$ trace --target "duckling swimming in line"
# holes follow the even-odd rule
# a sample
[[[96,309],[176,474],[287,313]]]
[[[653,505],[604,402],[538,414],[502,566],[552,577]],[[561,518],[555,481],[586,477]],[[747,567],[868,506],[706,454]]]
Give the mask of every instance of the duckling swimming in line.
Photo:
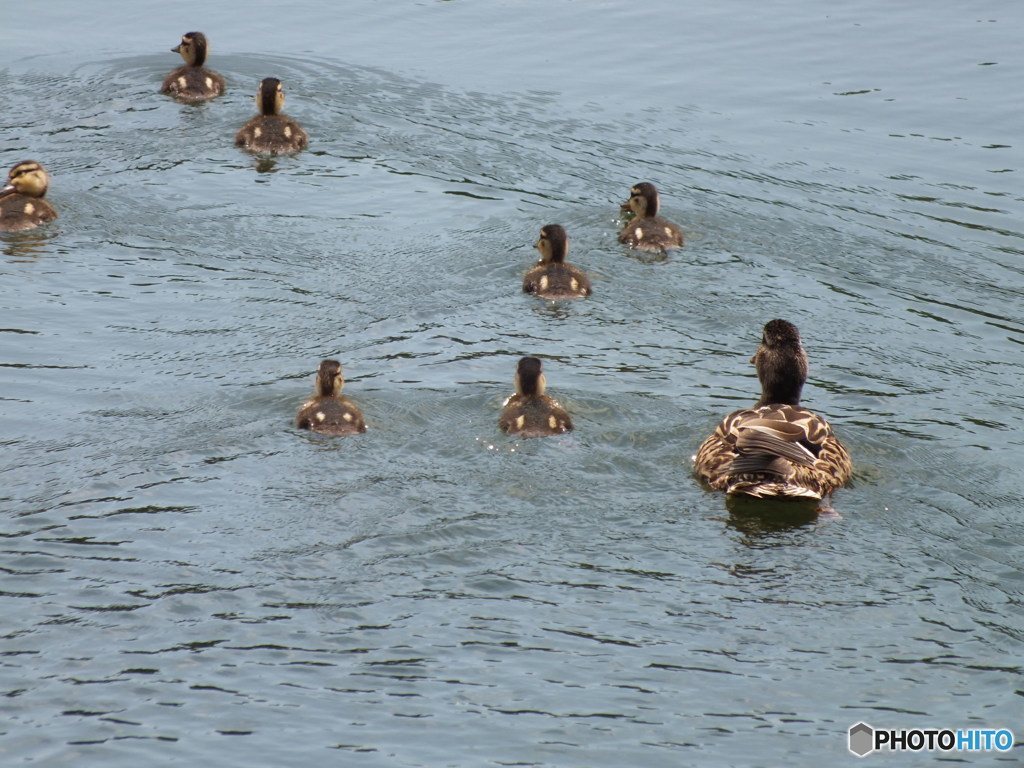
[[[751,360],[755,364],[762,389],[761,398],[754,407],[737,411],[725,417],[711,436],[700,446],[695,457],[695,468],[698,475],[715,489],[743,496],[820,499],[850,481],[853,465],[848,452],[825,419],[799,405],[801,391],[807,377],[808,363],[798,330],[791,322],[775,319],[765,325],[761,344]]]
[[[619,234],[619,241],[628,244],[634,249],[664,252],[669,249],[684,246],[684,236],[681,228],[657,215],[660,205],[660,196],[655,186],[647,181],[634,185],[631,189],[630,198],[620,206],[623,212],[630,211],[636,215]]]
[[[13,166],[8,175],[9,182],[0,192],[0,231],[15,232],[34,228],[59,217],[56,211],[44,198],[48,187],[49,177],[42,165],[34,161],[23,161]]]
[[[236,134],[235,145],[255,151],[275,153],[298,151],[308,146],[308,135],[294,119],[282,113],[285,97],[281,83],[277,78],[267,77],[259,85],[256,97],[256,101],[260,114],[249,120]]]
[[[592,292],[590,281],[582,271],[565,261],[570,243],[564,228],[556,224],[550,224],[540,229],[540,237],[535,246],[541,255],[540,261],[525,274],[523,282],[523,291],[547,299],[575,298],[589,296]]]
[[[181,43],[170,51],[181,54],[186,64],[169,73],[163,81],[161,91],[183,101],[201,101],[213,98],[223,94],[225,87],[225,80],[221,75],[203,66],[208,53],[208,45],[205,35],[199,32],[189,32],[182,36]]]
[[[516,392],[507,400],[499,422],[500,429],[509,434],[517,434],[524,438],[549,436],[571,431],[573,427],[569,414],[553,399],[545,393],[546,379],[542,371],[542,362],[536,357],[523,357],[518,364],[515,379]]]
[[[296,427],[334,436],[355,434],[367,431],[361,411],[349,398],[341,394],[344,383],[341,364],[337,360],[327,359],[320,363],[316,377],[315,395],[301,407],[296,417]]]

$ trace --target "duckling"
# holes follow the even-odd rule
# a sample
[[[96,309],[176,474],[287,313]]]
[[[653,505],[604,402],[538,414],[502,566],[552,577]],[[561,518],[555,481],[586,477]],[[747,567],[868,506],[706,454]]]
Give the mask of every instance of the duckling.
[[[499,422],[500,429],[509,434],[517,434],[524,438],[533,437],[541,437],[564,433],[572,430],[573,426],[569,414],[553,399],[545,393],[546,379],[542,371],[542,362],[536,357],[523,357],[518,364],[515,379],[516,392],[507,400]]]
[[[275,153],[297,151],[308,146],[308,135],[295,120],[281,112],[285,98],[281,83],[277,78],[268,77],[261,82],[257,90],[256,101],[260,114],[248,121],[236,134],[235,145],[256,151]]]
[[[44,198],[48,187],[49,177],[42,165],[34,161],[23,161],[13,166],[8,175],[9,184],[0,191],[0,231],[15,232],[34,228],[59,217],[56,211]]]
[[[225,80],[221,75],[203,66],[208,53],[208,45],[205,35],[199,32],[189,32],[182,36],[180,44],[169,50],[180,54],[186,63],[168,74],[163,81],[161,92],[173,96],[182,101],[203,101],[221,95],[225,89]]]
[[[582,271],[565,261],[570,243],[564,228],[556,224],[550,224],[540,229],[540,236],[535,246],[541,255],[540,261],[525,274],[523,282],[523,291],[547,299],[575,298],[589,296],[592,292],[590,281]]]
[[[764,325],[762,342],[750,362],[755,364],[762,389],[761,397],[754,407],[737,411],[725,417],[713,434],[704,441],[694,458],[696,473],[713,488],[735,496],[821,499],[835,489],[848,483],[852,474],[852,462],[848,452],[825,419],[800,405],[800,397],[808,372],[808,361],[797,327],[787,321],[776,319]]]
[[[660,196],[655,186],[647,181],[635,185],[631,188],[630,198],[620,206],[623,212],[630,211],[636,215],[619,234],[619,241],[628,244],[635,249],[664,252],[669,249],[684,246],[684,236],[681,228],[657,215],[660,205]]]
[[[315,395],[301,407],[296,417],[296,427],[334,436],[348,435],[366,432],[366,426],[361,412],[351,400],[341,394],[344,383],[341,364],[337,360],[325,359],[319,364],[315,385]]]

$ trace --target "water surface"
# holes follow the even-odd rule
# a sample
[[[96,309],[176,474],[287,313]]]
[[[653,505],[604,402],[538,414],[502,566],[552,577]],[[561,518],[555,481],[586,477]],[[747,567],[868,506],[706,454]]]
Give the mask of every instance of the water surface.
[[[7,104],[0,140],[4,168],[30,156],[48,165],[59,221],[42,231],[0,238],[4,322],[0,324],[3,710],[0,745],[5,765],[251,765],[816,766],[847,761],[846,729],[860,719],[885,728],[1021,727],[1021,382],[1022,200],[1015,92],[1022,73],[1021,10],[1010,1],[946,8],[868,2],[838,10],[803,1],[765,4],[519,2],[317,3],[283,14],[276,3],[185,4],[142,18],[134,3],[6,8],[0,82]],[[855,486],[835,494],[832,512],[735,504],[699,487],[689,457],[722,415],[757,399],[751,356],[765,320],[795,321],[812,358],[805,403],[830,419],[856,458]],[[518,356],[543,356],[550,389],[574,415],[575,433],[547,440],[509,440],[495,426]],[[291,429],[318,361],[338,356],[371,430],[355,439],[329,440]],[[233,133],[252,113],[256,83],[270,75],[283,79],[290,112],[312,135],[308,152],[266,161],[233,148]],[[572,259],[593,277],[590,300],[547,304],[518,292],[540,226],[557,221],[570,231]],[[687,229],[687,248],[665,260],[640,257],[616,244],[617,206],[640,179],[660,186],[665,215]],[[156,93],[182,32],[204,30],[229,93],[209,105],[182,106]]]

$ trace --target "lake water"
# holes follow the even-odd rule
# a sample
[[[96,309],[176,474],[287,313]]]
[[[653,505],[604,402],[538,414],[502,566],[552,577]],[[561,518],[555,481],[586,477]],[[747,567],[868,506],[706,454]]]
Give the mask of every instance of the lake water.
[[[431,766],[816,766],[860,763],[847,751],[846,730],[860,720],[881,728],[1009,728],[1024,742],[1023,393],[1024,204],[1019,93],[1024,71],[1021,3],[726,3],[539,0],[172,4],[54,2],[5,5],[0,40],[0,166],[35,158],[49,167],[58,222],[34,233],[1,236],[0,435],[0,763],[6,765]],[[855,485],[836,494],[830,510],[734,504],[698,485],[689,458],[722,415],[758,397],[751,356],[764,322],[777,316],[799,325],[812,363],[804,402],[829,418],[855,457]],[[516,441],[495,428],[519,356],[543,356],[550,390],[572,413],[577,431],[555,439]],[[371,430],[357,438],[327,439],[294,430],[291,423],[322,357],[338,357]],[[267,75],[283,80],[288,110],[312,136],[308,152],[266,161],[235,149],[232,135],[253,112],[256,83]],[[593,278],[593,297],[548,304],[519,292],[540,226],[564,224],[574,261]],[[616,243],[618,204],[644,179],[660,186],[664,215],[687,230],[687,247],[664,260],[638,256]],[[228,78],[228,94],[204,106],[182,106],[156,93],[181,34],[198,28],[211,39],[210,66]],[[1020,750],[959,757],[980,764],[1020,764]],[[872,757],[919,765],[938,756]]]

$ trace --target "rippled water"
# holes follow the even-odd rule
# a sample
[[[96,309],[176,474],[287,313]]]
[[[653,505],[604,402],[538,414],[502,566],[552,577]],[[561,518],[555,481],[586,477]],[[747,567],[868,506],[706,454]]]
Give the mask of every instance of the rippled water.
[[[0,754],[4,765],[754,766],[815,766],[847,760],[846,729],[861,719],[880,727],[1012,727],[1021,741],[1022,559],[1022,204],[1019,106],[1021,8],[1007,0],[959,8],[867,2],[832,11],[810,2],[732,4],[531,1],[314,4],[281,18],[278,4],[183,4],[145,19],[131,3],[6,7],[0,85],[5,97],[0,166],[31,157],[48,165],[59,221],[41,232],[0,236],[4,321],[0,330],[2,529]],[[748,359],[771,317],[799,324],[812,361],[805,403],[829,417],[856,459],[855,486],[835,494],[833,511],[730,503],[696,483],[688,459],[722,414],[755,400],[758,386]],[[495,430],[520,355],[544,356],[550,390],[571,410],[577,431],[558,439],[515,441]],[[311,134],[309,151],[267,162],[233,148],[232,134],[252,113],[256,83],[270,74],[284,81],[289,111]],[[296,432],[290,424],[325,356],[338,356],[371,431],[343,441]],[[593,298],[546,304],[518,292],[540,225],[559,222],[570,232],[572,260],[592,275]],[[640,179],[660,185],[665,215],[687,229],[688,246],[665,260],[634,255],[615,243],[617,206]],[[205,30],[229,93],[207,106],[181,106],[155,92],[178,58],[166,51],[189,29]]]

